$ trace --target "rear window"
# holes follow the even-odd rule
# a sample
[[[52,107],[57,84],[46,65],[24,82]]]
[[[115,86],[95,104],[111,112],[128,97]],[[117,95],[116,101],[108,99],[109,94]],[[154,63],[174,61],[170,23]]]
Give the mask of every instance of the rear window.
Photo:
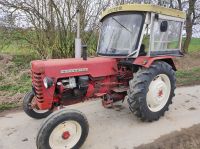
[[[153,44],[154,44],[152,51],[164,51],[175,50],[179,50],[180,43],[180,39],[182,27],[182,22],[172,21],[160,19],[154,23],[154,40]],[[161,27],[161,22],[164,22],[162,21],[167,21],[168,25],[168,27],[166,31],[165,32],[161,32],[160,25]]]

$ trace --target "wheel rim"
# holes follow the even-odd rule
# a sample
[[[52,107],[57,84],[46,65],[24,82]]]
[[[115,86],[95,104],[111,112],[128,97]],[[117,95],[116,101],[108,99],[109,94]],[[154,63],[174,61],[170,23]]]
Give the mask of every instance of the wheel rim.
[[[70,120],[71,121],[65,121],[57,126],[55,127],[50,136],[49,140],[49,144],[52,149],[68,149],[72,148],[77,144],[81,137],[82,131],[80,124],[78,122]]]
[[[32,110],[37,113],[42,114],[48,112],[50,110],[38,110],[37,108],[33,108]]]
[[[169,98],[171,90],[171,84],[168,76],[164,74],[159,74],[161,75],[156,76],[152,81],[149,86],[149,90],[147,94],[147,104],[149,109],[153,112],[157,112],[161,110],[166,104]]]
[[[40,110],[39,107],[38,109],[36,104],[35,103],[36,98],[35,100],[36,97],[33,97],[33,98],[30,104],[29,103],[29,108],[33,110],[35,112],[41,114],[48,112],[50,110]]]

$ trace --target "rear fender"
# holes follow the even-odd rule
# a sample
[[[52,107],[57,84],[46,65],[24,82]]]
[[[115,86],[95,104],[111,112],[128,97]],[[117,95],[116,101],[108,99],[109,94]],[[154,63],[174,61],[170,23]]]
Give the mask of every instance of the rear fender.
[[[163,61],[167,63],[172,66],[173,70],[177,71],[175,70],[177,70],[175,65],[173,61],[173,58],[176,58],[173,56],[167,56],[151,57],[145,56],[141,56],[137,58],[133,61],[134,66],[135,65],[142,66],[142,67],[149,68],[152,64],[154,61],[159,61],[157,60]]]

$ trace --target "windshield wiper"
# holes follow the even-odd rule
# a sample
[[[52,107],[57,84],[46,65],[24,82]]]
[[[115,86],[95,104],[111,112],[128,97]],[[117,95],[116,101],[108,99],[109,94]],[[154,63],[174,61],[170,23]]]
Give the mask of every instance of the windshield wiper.
[[[115,21],[121,26],[125,29],[132,34],[134,33],[131,31],[126,27],[122,24],[116,19],[113,17],[111,18]]]

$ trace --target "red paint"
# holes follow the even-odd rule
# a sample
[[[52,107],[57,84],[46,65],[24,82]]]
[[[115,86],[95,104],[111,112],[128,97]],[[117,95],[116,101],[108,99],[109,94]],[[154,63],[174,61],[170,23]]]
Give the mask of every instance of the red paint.
[[[160,98],[163,94],[163,90],[160,90],[158,94],[158,95]]]
[[[133,64],[142,66],[146,68],[149,68],[154,61],[159,60],[172,59],[176,57],[172,56],[165,56],[151,57],[145,56],[141,56],[137,58],[136,58],[133,63]]]
[[[90,83],[87,91],[86,97],[92,97],[94,93],[95,87],[94,89],[94,84],[92,83]]]
[[[36,103],[40,109],[48,109],[52,107],[52,103],[58,101],[57,97],[54,97],[55,88],[57,80],[61,78],[63,78],[75,76],[82,76],[87,75],[93,78],[102,77],[113,76],[117,75],[117,60],[112,58],[109,58],[98,57],[94,58],[90,58],[86,61],[85,61],[81,59],[60,59],[42,60],[38,60],[34,61],[31,63],[32,67],[32,78],[34,86],[35,87],[36,86],[37,99]],[[45,88],[43,84],[43,80],[45,76],[46,76],[50,77],[54,79],[54,84],[51,88],[47,89]],[[82,68],[88,68],[88,72],[80,72],[68,73],[62,74],[61,71],[62,70],[79,69]],[[86,97],[90,97],[93,95],[94,91],[94,82],[92,82],[89,86],[88,92]],[[103,87],[97,91],[101,92],[105,92],[108,90],[107,87]],[[75,101],[69,101],[69,104],[73,104],[77,102]],[[106,83],[108,79],[105,80]]]
[[[131,71],[125,68],[118,69],[119,58],[96,57],[97,58],[90,58],[86,61],[79,59],[58,59],[42,61],[42,60],[38,61],[34,61],[30,64],[32,64],[32,81],[35,88],[37,100],[36,101],[37,107],[42,110],[51,109],[54,103],[57,103],[65,106],[74,104],[85,101],[91,97],[96,97],[111,93],[113,88],[123,85],[128,88],[129,81],[133,76]],[[89,76],[89,84],[88,89],[86,95],[82,99],[78,99],[74,100],[68,99],[61,102],[61,95],[59,94],[55,94],[55,91],[57,84],[58,79],[80,76],[85,76]],[[154,61],[164,59],[170,59],[174,57],[170,56],[151,57],[143,56],[135,59],[133,63],[135,65],[139,65],[148,68]],[[44,88],[43,81],[44,77],[48,77],[53,78],[54,82],[53,86],[48,89]],[[81,68],[86,68],[89,70],[84,72],[79,72],[61,73],[62,70],[83,69]],[[65,90],[61,85],[58,89],[60,93],[61,93]],[[123,81],[119,80],[119,76],[124,76],[125,79]],[[120,96],[119,100],[121,100],[125,97]]]
[[[88,58],[87,62],[81,59],[52,59],[44,61],[34,61],[30,64],[32,64],[32,70],[37,73],[41,73],[45,72],[46,76],[50,76],[55,78],[60,77],[58,78],[63,78],[67,76],[70,77],[75,76],[86,75],[90,75],[93,77],[100,77],[104,76],[115,75],[117,72],[117,64],[116,59],[111,58],[98,57],[94,58]],[[88,68],[88,72],[79,72],[75,73],[61,74],[60,71],[63,70],[75,69],[79,69],[81,68]]]
[[[69,139],[70,135],[69,131],[65,131],[64,133],[63,131],[62,138],[65,140]]]

